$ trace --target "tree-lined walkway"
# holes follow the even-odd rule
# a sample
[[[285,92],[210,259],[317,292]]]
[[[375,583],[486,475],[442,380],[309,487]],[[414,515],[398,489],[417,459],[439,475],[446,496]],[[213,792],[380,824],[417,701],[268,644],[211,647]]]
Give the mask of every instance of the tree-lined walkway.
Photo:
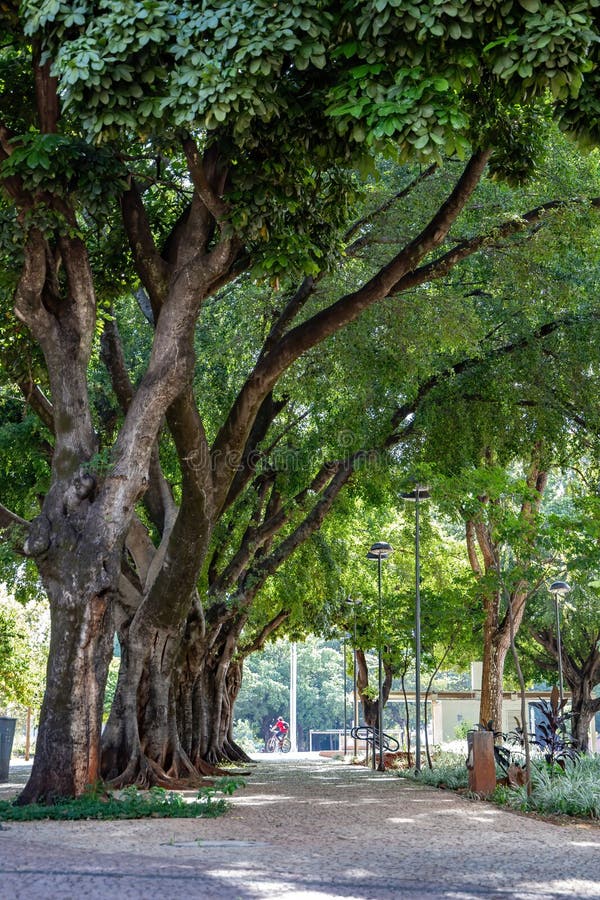
[[[513,898],[527,900],[572,897],[600,898],[600,828],[592,825],[556,825],[520,816],[446,792],[419,787],[393,777],[314,756],[272,757],[257,766],[245,787],[234,797],[232,810],[219,820],[151,820],[108,822],[7,824],[0,832],[0,896],[26,900],[73,897],[178,900],[200,897],[239,898],[285,896],[309,899],[332,897],[357,898]]]

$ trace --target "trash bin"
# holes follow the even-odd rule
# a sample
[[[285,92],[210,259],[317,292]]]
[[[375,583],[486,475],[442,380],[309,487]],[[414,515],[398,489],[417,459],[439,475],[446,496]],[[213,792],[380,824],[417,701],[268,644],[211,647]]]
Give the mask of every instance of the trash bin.
[[[0,717],[0,782],[8,780],[9,774],[9,769],[16,723],[16,719],[7,717]]]
[[[496,778],[494,752],[494,734],[489,731],[471,731],[467,733],[468,755],[466,763],[468,771],[468,778],[469,788],[472,792],[487,796],[494,792],[496,785]]]

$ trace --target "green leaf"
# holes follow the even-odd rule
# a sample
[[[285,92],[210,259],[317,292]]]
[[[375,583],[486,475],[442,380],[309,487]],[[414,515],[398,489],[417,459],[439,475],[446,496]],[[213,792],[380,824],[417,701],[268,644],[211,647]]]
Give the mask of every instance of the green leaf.
[[[520,5],[529,12],[534,13],[538,12],[540,9],[540,4],[539,0],[519,0]]]

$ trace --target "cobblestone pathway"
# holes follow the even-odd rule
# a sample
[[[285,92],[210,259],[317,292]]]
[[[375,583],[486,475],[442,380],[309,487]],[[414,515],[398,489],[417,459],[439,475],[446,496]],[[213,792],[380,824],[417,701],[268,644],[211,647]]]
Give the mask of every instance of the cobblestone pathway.
[[[415,898],[542,900],[600,898],[600,828],[592,825],[556,825],[505,812],[487,804],[403,782],[397,778],[326,759],[307,757],[270,757],[256,767],[245,788],[237,792],[230,813],[218,820],[154,820],[107,822],[5,824],[0,832],[0,900],[81,900],[85,898],[113,898],[121,900],[170,900],[290,897],[314,900],[325,898]]]

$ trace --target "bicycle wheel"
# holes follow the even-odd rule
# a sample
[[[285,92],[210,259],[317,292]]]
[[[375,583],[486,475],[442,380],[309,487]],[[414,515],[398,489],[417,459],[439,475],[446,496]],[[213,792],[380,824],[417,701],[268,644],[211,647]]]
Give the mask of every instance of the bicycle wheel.
[[[273,735],[267,740],[266,747],[266,751],[271,753],[276,751],[278,746],[278,742],[277,737]]]
[[[287,735],[286,738],[285,736],[281,745],[281,751],[285,753],[290,752],[291,748],[291,741],[290,739]]]

